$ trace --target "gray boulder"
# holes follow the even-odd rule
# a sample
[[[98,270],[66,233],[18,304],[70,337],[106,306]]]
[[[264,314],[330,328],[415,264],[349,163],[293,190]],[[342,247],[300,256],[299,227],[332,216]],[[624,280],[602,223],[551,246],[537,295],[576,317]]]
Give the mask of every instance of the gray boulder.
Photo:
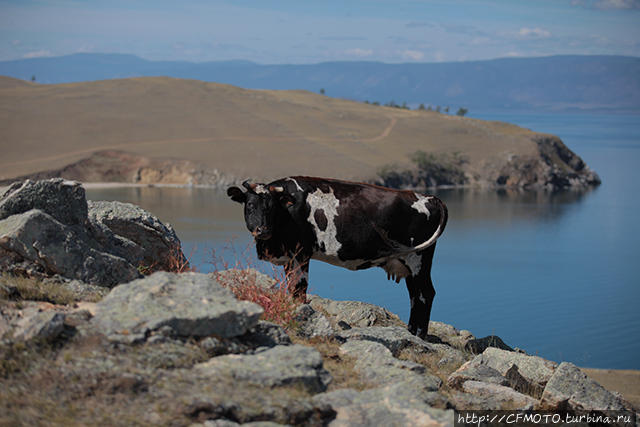
[[[467,330],[459,330],[451,325],[442,322],[434,321],[430,321],[428,333],[429,333],[429,341],[432,337],[436,337],[442,342],[459,349],[465,349],[466,343],[476,338]]]
[[[277,346],[255,354],[239,355],[226,355],[213,358],[206,362],[194,365],[194,369],[204,378],[210,378],[213,382],[222,377],[229,377],[236,381],[261,387],[292,386],[298,386],[309,392],[316,393],[325,391],[331,380],[331,376],[323,367],[321,355],[316,349],[300,345],[290,345],[288,346]]]
[[[70,279],[77,279],[84,282],[110,286],[139,277],[137,269],[126,260],[108,252],[93,240],[82,225],[65,225],[47,213],[37,209],[32,210],[0,220],[0,268],[6,271],[46,277],[57,274]]]
[[[181,243],[172,227],[168,224],[164,224],[157,218],[148,212],[133,204],[114,201],[88,201],[88,216],[91,223],[103,225],[116,235],[136,244],[141,250],[126,258],[134,265],[142,265],[155,270],[174,270],[176,262],[182,264],[187,261],[181,250]]]
[[[528,394],[537,397],[535,391],[542,389],[552,376],[557,366],[555,362],[549,361],[537,356],[532,356],[491,347],[489,347],[484,352],[465,364],[460,368],[461,370],[474,368],[480,365],[485,365],[495,370],[502,376],[507,377],[509,372],[513,375],[513,366],[517,366],[518,378],[519,381],[526,381],[527,384],[521,384],[520,389]]]
[[[390,386],[367,390],[360,392],[349,389],[343,389],[317,395],[313,397],[313,402],[318,405],[329,405],[336,413],[336,417],[327,425],[335,427],[340,426],[449,426],[454,424],[453,411],[435,408],[424,401],[420,395],[416,395],[412,388],[405,387],[401,384],[390,385]]]
[[[266,321],[260,320],[257,325],[249,330],[242,338],[243,341],[251,344],[256,347],[272,347],[278,345],[289,345],[293,343],[284,329],[279,325]]]
[[[109,287],[140,277],[139,267],[146,267],[150,270],[168,269],[186,263],[179,241],[171,227],[163,224],[150,214],[135,206],[116,202],[87,202],[80,183],[57,178],[43,181],[26,181],[13,184],[0,198],[0,269],[7,272],[44,278],[58,275],[64,278]]]
[[[365,382],[376,385],[387,385],[395,383],[401,383],[408,388],[410,384],[418,387],[423,391],[437,391],[443,382],[435,376],[428,373],[425,366],[414,362],[398,359],[393,356],[390,350],[380,343],[368,341],[351,340],[340,347],[341,352],[356,359],[355,368]]]
[[[588,376],[574,365],[568,362],[562,362],[557,368],[547,384],[542,395],[542,404],[546,407],[562,410],[629,410],[631,406],[618,396],[610,392]]]
[[[328,319],[321,313],[316,311],[308,304],[301,304],[296,310],[296,317],[295,319],[298,323],[298,333],[305,338],[322,337],[333,336],[334,331]]]
[[[455,389],[462,390],[463,386],[466,381],[478,381],[505,386],[509,385],[508,380],[495,369],[485,364],[466,363],[448,377],[447,382],[450,387]]]
[[[490,410],[512,410],[516,409],[521,410],[533,410],[539,402],[534,398],[518,392],[506,386],[499,384],[470,380],[463,383],[462,387],[462,391],[480,397],[482,404],[481,409]]]
[[[64,328],[65,315],[61,313],[51,310],[39,311],[25,315],[18,323],[16,328],[13,333],[13,338],[16,339],[26,341],[34,339],[53,340],[59,336],[63,332]]]
[[[84,224],[87,220],[87,204],[84,189],[79,182],[65,180],[61,178],[42,181],[32,181],[28,179],[22,182],[16,182],[11,185],[0,198],[0,220],[35,209],[45,212],[63,224],[72,225]]]
[[[404,323],[394,314],[381,307],[366,303],[357,301],[335,301],[323,298],[313,295],[308,296],[309,303],[314,310],[324,313],[336,324],[340,322],[344,322],[352,327],[387,326],[404,326]]]
[[[283,426],[283,424],[267,421],[260,421],[245,423],[240,424],[232,421],[219,419],[220,420],[212,420],[206,421],[201,424],[193,424],[188,427],[235,427],[239,426],[248,427],[274,427]]]
[[[194,273],[179,274],[159,272],[148,277],[115,287],[96,307],[96,314],[90,324],[99,332],[107,336],[110,340],[131,343],[145,340],[150,336],[156,334],[175,337],[200,337],[215,335],[224,338],[242,335],[257,324],[259,318],[263,311],[258,305],[244,301],[238,301],[231,292],[207,275]]]
[[[465,345],[465,349],[470,352],[474,354],[479,354],[483,352],[489,347],[493,347],[504,350],[509,351],[515,351],[511,347],[506,344],[500,337],[494,335],[490,335],[482,338],[474,339],[469,340]]]
[[[380,326],[374,326],[370,327],[359,327],[341,331],[337,331],[335,336],[339,341],[344,342],[351,340],[363,340],[377,342],[383,345],[390,350],[395,357],[404,349],[410,349],[419,352],[427,353],[435,351],[432,344],[426,342],[412,334],[405,327],[393,326],[382,327]]]

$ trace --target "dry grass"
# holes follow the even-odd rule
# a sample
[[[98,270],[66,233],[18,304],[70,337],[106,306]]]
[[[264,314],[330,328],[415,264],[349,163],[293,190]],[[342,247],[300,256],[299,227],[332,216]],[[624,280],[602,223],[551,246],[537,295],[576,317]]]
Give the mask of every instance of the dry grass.
[[[180,245],[172,247],[166,259],[161,262],[157,261],[149,265],[141,264],[137,267],[139,272],[144,275],[149,275],[157,271],[166,271],[175,273],[196,272],[197,270],[195,267],[191,266],[190,261],[196,248],[192,248],[189,256],[185,256]]]
[[[29,84],[8,78],[0,78],[0,105],[6,125],[0,132],[2,141],[20,141],[20,144],[5,144],[0,162],[0,179],[60,168],[85,158],[99,150],[121,150],[158,159],[180,159],[235,176],[251,176],[262,179],[299,174],[361,180],[374,178],[378,169],[388,163],[409,164],[408,155],[419,150],[431,153],[450,153],[459,151],[468,155],[471,164],[480,167],[482,161],[507,152],[516,155],[536,151],[530,132],[518,127],[441,114],[383,107],[333,98],[302,91],[258,91],[199,81],[154,77],[52,85]]]
[[[332,374],[332,381],[328,387],[328,391],[348,388],[357,390],[359,391],[374,387],[361,379],[355,368],[356,359],[348,355],[342,354],[340,350],[341,343],[333,338],[323,337],[315,337],[308,339],[292,334],[292,341],[295,343],[314,347],[322,354],[324,368]]]
[[[439,363],[443,356],[438,352],[420,352],[410,348],[405,348],[397,355],[398,359],[410,361],[424,365],[430,373],[439,377],[445,385],[449,376],[462,365],[462,362],[450,362],[443,364]]]
[[[2,274],[0,277],[0,298],[7,299],[12,299],[20,301],[27,300],[48,302],[54,304],[67,305],[80,300],[92,302],[97,302],[103,297],[103,293],[93,292],[88,292],[80,296],[71,290],[66,288],[60,284],[52,282],[46,282],[36,278],[14,276],[7,274]]]

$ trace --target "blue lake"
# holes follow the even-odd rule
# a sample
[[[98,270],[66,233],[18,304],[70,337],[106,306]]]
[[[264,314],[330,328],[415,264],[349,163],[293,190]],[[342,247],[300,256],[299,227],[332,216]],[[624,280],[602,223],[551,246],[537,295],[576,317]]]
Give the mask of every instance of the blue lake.
[[[514,114],[494,113],[473,116],[477,118],[510,122],[538,131],[556,134],[600,175],[603,185],[587,193],[566,192],[551,195],[538,193],[511,194],[492,192],[448,190],[436,193],[449,205],[450,219],[443,237],[438,241],[432,275],[437,293],[431,318],[468,330],[478,337],[493,334],[501,336],[508,344],[556,361],[567,360],[584,367],[627,369],[640,369],[640,221],[637,216],[640,211],[640,116],[573,114]],[[234,252],[224,249],[231,240],[240,258],[253,256],[250,239],[244,225],[241,206],[229,201],[223,193],[205,189],[154,188],[89,189],[88,199],[121,200],[138,204],[174,226],[188,254],[193,251],[192,261],[200,271],[212,271],[212,248],[233,262]],[[408,295],[405,286],[386,281],[386,274],[380,269],[353,272],[313,261],[310,273],[310,292],[329,298],[360,300],[383,306],[407,320],[409,311]],[[263,265],[263,269],[271,272],[271,266]]]

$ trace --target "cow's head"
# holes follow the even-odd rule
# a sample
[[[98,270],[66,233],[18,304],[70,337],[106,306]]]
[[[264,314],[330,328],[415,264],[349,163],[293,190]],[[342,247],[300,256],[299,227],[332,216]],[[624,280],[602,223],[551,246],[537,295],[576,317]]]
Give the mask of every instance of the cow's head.
[[[227,189],[227,194],[233,201],[244,204],[244,215],[247,228],[256,239],[267,240],[272,236],[277,220],[277,213],[283,214],[282,205],[287,203],[286,196],[282,187],[270,185],[252,183],[245,181],[242,185],[248,190],[244,192],[239,188],[234,186]]]

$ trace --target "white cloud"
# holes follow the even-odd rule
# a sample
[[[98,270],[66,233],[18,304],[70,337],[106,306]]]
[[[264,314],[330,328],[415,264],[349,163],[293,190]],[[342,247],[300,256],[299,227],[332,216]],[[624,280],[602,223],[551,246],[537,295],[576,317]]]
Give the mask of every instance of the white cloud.
[[[344,52],[346,53],[346,54],[357,57],[367,57],[373,55],[373,50],[369,49],[353,48],[355,49],[350,49]]]
[[[414,50],[406,50],[402,52],[401,53],[403,59],[407,59],[416,61],[423,60],[425,56],[423,52]]]
[[[571,3],[572,6],[578,6],[590,9],[599,9],[603,10],[620,9],[640,9],[640,0],[572,0]]]
[[[38,50],[40,51],[35,51],[27,53],[22,56],[22,58],[27,59],[31,58],[48,57],[52,56],[52,53],[48,50]]]
[[[640,0],[599,0],[595,3],[595,7],[601,9],[640,9]]]
[[[518,36],[525,38],[547,38],[551,36],[551,33],[548,31],[537,27],[533,28],[523,27],[518,32]]]

